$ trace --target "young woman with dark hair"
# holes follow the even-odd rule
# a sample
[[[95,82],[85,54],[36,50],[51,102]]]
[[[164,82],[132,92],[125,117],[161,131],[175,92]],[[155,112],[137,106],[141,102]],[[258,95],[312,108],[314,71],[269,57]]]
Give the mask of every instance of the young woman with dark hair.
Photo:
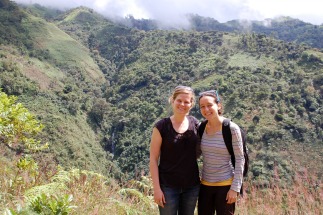
[[[198,215],[214,215],[216,211],[216,215],[228,215],[234,214],[235,206],[242,184],[244,165],[245,160],[243,150],[243,144],[240,130],[237,124],[233,122],[230,123],[230,128],[232,136],[232,143],[235,160],[235,168],[231,161],[231,156],[227,148],[223,138],[222,127],[224,119],[223,115],[223,106],[217,91],[208,91],[200,93],[199,104],[201,113],[206,120],[207,120],[204,132],[201,138],[201,147],[203,159],[203,165],[200,192],[198,202]]]

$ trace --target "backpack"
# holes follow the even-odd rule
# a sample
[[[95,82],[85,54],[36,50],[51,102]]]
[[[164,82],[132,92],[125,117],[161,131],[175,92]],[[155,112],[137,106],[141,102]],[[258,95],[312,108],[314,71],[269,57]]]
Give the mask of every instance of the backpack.
[[[232,136],[230,126],[230,119],[224,119],[222,125],[223,138],[229,153],[230,153],[231,157],[231,161],[234,168],[235,166],[235,158],[233,150],[232,141]],[[246,144],[246,133],[239,125],[239,127],[241,134],[243,145],[243,149],[244,157],[245,161],[244,166],[243,176],[246,177],[248,172],[249,162],[248,150]],[[200,138],[202,138],[207,122],[207,120],[204,120],[200,125],[198,129],[198,133]],[[240,192],[242,195],[242,189],[243,191],[242,187]]]

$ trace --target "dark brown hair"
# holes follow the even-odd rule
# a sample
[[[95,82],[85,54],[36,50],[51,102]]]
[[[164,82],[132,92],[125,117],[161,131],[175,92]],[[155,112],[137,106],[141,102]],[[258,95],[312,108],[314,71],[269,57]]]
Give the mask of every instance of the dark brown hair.
[[[211,91],[207,91],[199,93],[199,102],[202,97],[209,96],[214,98],[214,102],[218,105],[219,109],[218,110],[218,114],[221,115],[223,114],[223,109],[224,109],[222,104],[221,101],[222,100],[218,94],[219,93],[215,90],[209,90]]]

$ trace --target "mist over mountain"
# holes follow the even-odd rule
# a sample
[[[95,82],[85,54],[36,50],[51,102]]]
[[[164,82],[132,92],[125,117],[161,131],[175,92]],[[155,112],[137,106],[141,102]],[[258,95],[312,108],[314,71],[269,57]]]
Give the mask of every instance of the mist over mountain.
[[[238,19],[225,22],[222,23],[215,19],[210,17],[206,17],[196,14],[189,13],[184,15],[179,19],[182,21],[175,21],[173,18],[171,22],[166,22],[156,19],[147,19],[145,18],[137,19],[132,15],[128,14],[126,17],[116,16],[108,16],[110,21],[129,27],[147,31],[150,30],[184,30],[207,31],[211,31],[215,30],[218,31],[231,32],[250,33],[254,32],[259,34],[263,34],[282,40],[290,42],[303,43],[312,47],[321,48],[323,47],[323,26],[314,25],[298,19],[294,19],[290,17],[282,16],[271,19],[266,19],[257,21],[244,19]],[[58,14],[62,14],[65,10],[59,10],[52,7],[51,8],[47,8],[42,16],[47,19],[54,19]],[[43,6],[36,4],[33,6],[41,9]],[[106,16],[102,15],[102,19],[107,19]],[[92,10],[96,12],[99,16],[99,12]]]
[[[323,6],[321,2],[314,0],[296,0],[298,1],[291,0],[279,1],[275,0],[271,1],[260,0],[256,1],[234,0],[179,0],[175,2],[171,1],[163,1],[131,0],[120,1],[114,0],[98,0],[92,1],[88,0],[68,1],[58,0],[54,1],[46,0],[15,0],[19,3],[30,4],[37,3],[46,6],[62,9],[68,9],[83,6],[93,9],[106,17],[124,17],[130,15],[138,19],[152,19],[172,27],[187,27],[188,21],[186,17],[187,14],[197,14],[206,17],[210,17],[217,20],[222,23],[233,20],[257,20],[274,19],[283,16],[287,16],[302,20],[314,24],[319,25],[323,23],[323,19],[321,9]]]

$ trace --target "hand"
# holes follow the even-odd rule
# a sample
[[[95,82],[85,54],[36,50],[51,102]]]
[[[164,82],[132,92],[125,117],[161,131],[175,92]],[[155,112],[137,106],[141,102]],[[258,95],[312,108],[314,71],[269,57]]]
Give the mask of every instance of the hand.
[[[164,207],[165,202],[166,203],[164,195],[161,189],[157,189],[159,190],[154,190],[154,198],[155,204],[156,202],[159,206]]]
[[[235,191],[230,189],[227,194],[226,198],[227,202],[227,204],[231,204],[236,202],[238,197],[239,193]]]

